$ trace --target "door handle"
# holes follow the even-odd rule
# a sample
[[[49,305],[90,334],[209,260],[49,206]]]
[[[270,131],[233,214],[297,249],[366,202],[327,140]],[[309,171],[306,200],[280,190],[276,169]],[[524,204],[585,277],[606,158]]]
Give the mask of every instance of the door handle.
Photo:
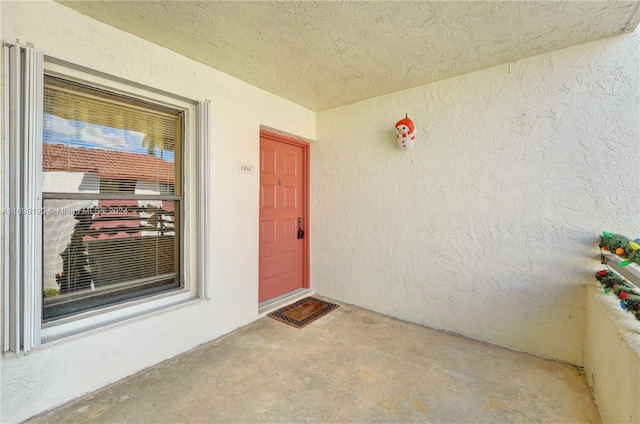
[[[304,232],[302,224],[302,217],[298,217],[297,220],[297,227],[298,225],[297,234],[297,239],[303,239],[304,237]]]

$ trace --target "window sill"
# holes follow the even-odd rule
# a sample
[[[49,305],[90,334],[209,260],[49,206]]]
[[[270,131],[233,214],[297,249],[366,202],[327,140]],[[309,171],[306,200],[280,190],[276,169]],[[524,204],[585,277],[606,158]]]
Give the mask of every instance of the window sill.
[[[154,297],[116,305],[102,309],[42,324],[41,335],[41,347],[45,347],[57,342],[67,340],[73,337],[81,336],[139,318],[157,314],[190,305],[203,300],[191,292],[173,293],[160,294]]]

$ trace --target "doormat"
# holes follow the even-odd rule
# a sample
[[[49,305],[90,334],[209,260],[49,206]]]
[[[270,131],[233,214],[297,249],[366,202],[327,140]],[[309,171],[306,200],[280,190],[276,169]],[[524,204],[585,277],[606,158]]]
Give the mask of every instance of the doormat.
[[[308,297],[286,306],[268,314],[268,316],[272,318],[297,328],[302,328],[319,318],[325,315],[334,309],[340,307],[338,305],[311,297]]]

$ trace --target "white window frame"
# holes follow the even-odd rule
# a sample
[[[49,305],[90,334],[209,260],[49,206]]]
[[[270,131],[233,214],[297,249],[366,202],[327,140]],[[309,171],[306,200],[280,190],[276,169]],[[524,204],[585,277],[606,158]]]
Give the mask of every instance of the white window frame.
[[[42,324],[42,220],[39,214],[20,215],[9,213],[4,214],[3,331],[3,352],[5,356],[20,355],[44,344],[144,315],[177,307],[202,299],[210,300],[210,273],[208,256],[210,251],[209,196],[209,101],[198,101],[70,63],[48,56],[18,42],[4,44],[5,108],[4,125],[6,145],[4,159],[4,209],[9,212],[17,208],[25,210],[42,210],[42,161],[43,101],[44,73],[119,93],[185,110],[185,129],[183,171],[184,193],[181,270],[184,288],[84,312]],[[23,96],[17,89],[22,83],[25,87]],[[19,58],[24,53],[24,62]]]

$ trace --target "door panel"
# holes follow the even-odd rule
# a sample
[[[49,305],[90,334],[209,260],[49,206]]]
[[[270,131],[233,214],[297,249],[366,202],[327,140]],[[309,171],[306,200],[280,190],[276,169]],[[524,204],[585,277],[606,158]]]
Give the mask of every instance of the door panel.
[[[261,136],[260,171],[260,236],[259,303],[305,286],[305,239],[298,239],[298,219],[302,217],[304,229],[305,206],[305,149],[301,146],[271,139]]]

